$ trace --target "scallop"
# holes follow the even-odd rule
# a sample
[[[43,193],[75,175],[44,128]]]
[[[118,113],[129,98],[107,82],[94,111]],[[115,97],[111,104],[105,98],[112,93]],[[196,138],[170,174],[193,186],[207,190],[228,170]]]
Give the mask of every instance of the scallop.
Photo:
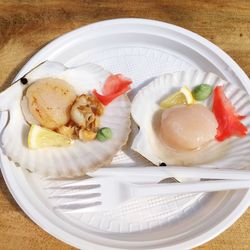
[[[161,121],[160,134],[162,139],[164,143],[177,150],[192,150],[201,148],[205,144],[214,139],[216,134],[216,130],[218,126],[217,121],[214,115],[206,106],[199,104],[194,104],[192,105],[188,105],[178,106],[171,108],[167,109],[162,113],[161,117]]]
[[[24,98],[27,98],[28,106],[28,110],[41,126],[51,129],[55,129],[60,127],[64,125],[69,122],[70,118],[70,109],[76,97],[76,93],[72,86],[68,83],[60,79],[52,78],[45,78],[37,81],[32,84],[27,90]],[[23,111],[24,115],[28,112]],[[27,117],[26,120],[30,120]]]
[[[196,165],[204,165],[212,167],[241,168],[249,166],[250,157],[249,134],[243,138],[231,138],[220,143],[214,139],[217,127],[217,122],[211,110],[212,95],[205,101],[200,104],[185,105],[177,106],[164,110],[160,108],[161,101],[174,92],[182,87],[183,83],[191,89],[200,84],[205,83],[212,86],[223,85],[226,96],[227,95],[239,114],[248,116],[243,121],[246,126],[250,127],[250,98],[247,92],[243,88],[228,82],[213,73],[205,72],[197,70],[191,70],[162,75],[156,78],[137,92],[132,102],[131,111],[133,119],[138,126],[138,130],[132,144],[132,149],[140,154],[154,164],[159,165],[163,162],[170,165],[179,165],[183,166]]]
[[[101,116],[100,127],[107,127],[111,128],[113,135],[112,139],[103,143],[96,140],[85,142],[76,139],[70,147],[57,147],[43,148],[35,150],[27,148],[27,137],[31,123],[36,123],[49,128],[54,128],[60,126],[59,129],[70,135],[73,129],[64,125],[69,121],[69,112],[68,107],[72,105],[76,96],[80,96],[84,93],[90,93],[95,88],[100,94],[105,81],[111,74],[100,66],[90,63],[71,68],[67,68],[59,62],[46,61],[33,69],[0,94],[0,111],[8,111],[9,115],[9,119],[4,130],[1,134],[1,139],[3,151],[11,160],[26,169],[44,176],[61,177],[66,177],[81,176],[88,172],[109,164],[114,156],[126,142],[130,131],[130,102],[127,96],[123,95],[117,98],[105,108],[105,113]]]

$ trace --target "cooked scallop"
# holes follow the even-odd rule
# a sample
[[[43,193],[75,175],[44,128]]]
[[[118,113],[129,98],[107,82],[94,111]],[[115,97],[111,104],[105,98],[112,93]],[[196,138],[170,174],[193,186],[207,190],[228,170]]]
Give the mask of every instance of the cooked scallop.
[[[57,62],[46,61],[37,66],[17,81],[4,91],[0,93],[0,111],[8,111],[9,117],[5,129],[1,133],[1,141],[4,152],[10,160],[16,163],[23,168],[44,176],[63,177],[81,176],[88,172],[109,164],[114,156],[126,142],[130,131],[130,102],[127,96],[123,95],[117,98],[105,108],[105,113],[93,123],[89,124],[102,127],[109,127],[113,133],[113,137],[104,143],[97,140],[91,140],[96,135],[90,131],[81,130],[70,121],[70,110],[76,98],[84,93],[89,95],[95,88],[100,94],[106,79],[112,74],[100,66],[93,64],[86,64],[71,68],[67,68],[63,65]],[[34,150],[27,147],[27,139],[31,124],[34,123],[41,125],[48,128],[56,128],[54,130],[74,139],[80,133],[84,141],[76,140],[68,147],[55,147],[41,148]],[[103,113],[103,107],[99,110],[96,105],[90,106],[98,117]]]
[[[160,131],[162,139],[166,144],[175,149],[180,150],[191,150],[200,148],[201,146],[214,139],[216,134],[216,129],[218,125],[216,119],[214,115],[208,108],[203,105],[199,104],[194,104],[192,105],[188,105],[178,106],[171,108],[167,109],[162,113],[161,120],[161,126]]]
[[[37,81],[32,84],[27,90],[25,97],[27,98],[28,106],[29,110],[32,115],[38,122],[41,126],[51,129],[55,129],[60,127],[66,124],[70,119],[70,109],[76,97],[76,94],[72,86],[65,81],[60,79],[52,78],[45,78]]]

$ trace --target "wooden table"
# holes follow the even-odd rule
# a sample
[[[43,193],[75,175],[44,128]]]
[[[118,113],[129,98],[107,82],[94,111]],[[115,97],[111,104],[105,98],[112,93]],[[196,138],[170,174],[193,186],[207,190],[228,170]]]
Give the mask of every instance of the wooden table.
[[[147,1],[125,0],[119,2],[114,0],[90,1],[63,0],[43,1],[35,1],[31,0],[21,1],[11,1],[0,0],[0,90],[5,89],[18,71],[32,55],[50,41],[64,33],[87,24],[107,19],[126,17],[135,17],[155,19],[175,24],[191,30],[203,36],[219,46],[224,50],[250,75],[250,0],[229,0],[225,1],[215,0],[206,1],[192,0]],[[0,249],[71,249],[71,247],[54,238],[42,230],[27,217],[18,206],[10,194],[1,176],[0,177]],[[250,208],[233,226],[216,238],[196,249],[250,249]]]

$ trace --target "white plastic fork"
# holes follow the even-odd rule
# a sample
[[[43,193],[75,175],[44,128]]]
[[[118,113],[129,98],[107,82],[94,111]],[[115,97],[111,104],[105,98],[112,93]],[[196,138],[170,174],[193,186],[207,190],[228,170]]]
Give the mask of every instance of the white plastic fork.
[[[113,209],[131,198],[138,198],[150,196],[163,195],[182,193],[207,192],[220,191],[250,188],[250,180],[219,180],[184,183],[149,184],[143,185],[133,184],[121,181],[118,179],[106,177],[96,177],[64,185],[60,187],[68,191],[61,196],[63,200],[76,197],[79,199],[72,199],[74,202],[65,202],[57,206],[56,208],[68,213],[81,212],[94,212]]]

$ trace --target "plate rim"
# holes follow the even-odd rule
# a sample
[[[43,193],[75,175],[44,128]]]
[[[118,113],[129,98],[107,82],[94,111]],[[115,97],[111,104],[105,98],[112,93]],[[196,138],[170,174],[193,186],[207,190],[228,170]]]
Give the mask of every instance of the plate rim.
[[[250,86],[246,87],[246,82],[249,81],[248,77],[236,62],[227,54],[217,46],[201,36],[193,32],[178,26],[160,21],[147,19],[135,18],[119,18],[117,19],[112,19],[93,23],[73,30],[64,34],[53,40],[46,45],[32,56],[19,71],[14,80],[18,79],[18,77],[27,72],[29,67],[35,62],[36,58],[41,57],[48,49],[52,49],[55,47],[69,36],[76,35],[84,30],[85,31],[107,25],[120,24],[133,24],[133,23],[156,26],[175,31],[180,33],[200,43],[211,50],[213,50],[220,58],[231,66],[237,74],[244,86],[249,92]],[[82,246],[74,242],[75,236],[58,227],[48,220],[49,224],[45,225],[43,221],[46,216],[39,214],[39,218],[32,215],[32,208],[31,204],[23,203],[19,190],[14,190],[12,189],[14,177],[9,169],[5,170],[2,163],[1,165],[1,171],[6,184],[12,195],[23,211],[40,227],[44,230],[58,239],[73,246],[81,247]],[[205,243],[218,235],[230,226],[242,215],[249,205],[248,201],[250,197],[250,190],[245,192],[245,194],[241,201],[237,206],[227,217],[214,227],[201,235],[176,245],[174,247],[170,246],[171,249],[179,248],[192,248]],[[92,242],[81,239],[81,242],[84,242],[85,246],[90,248],[95,246],[99,249],[110,249],[110,247],[97,244]],[[157,249],[169,249],[169,247],[164,246]],[[56,228],[50,231],[49,227]],[[125,249],[121,247],[120,249]]]

